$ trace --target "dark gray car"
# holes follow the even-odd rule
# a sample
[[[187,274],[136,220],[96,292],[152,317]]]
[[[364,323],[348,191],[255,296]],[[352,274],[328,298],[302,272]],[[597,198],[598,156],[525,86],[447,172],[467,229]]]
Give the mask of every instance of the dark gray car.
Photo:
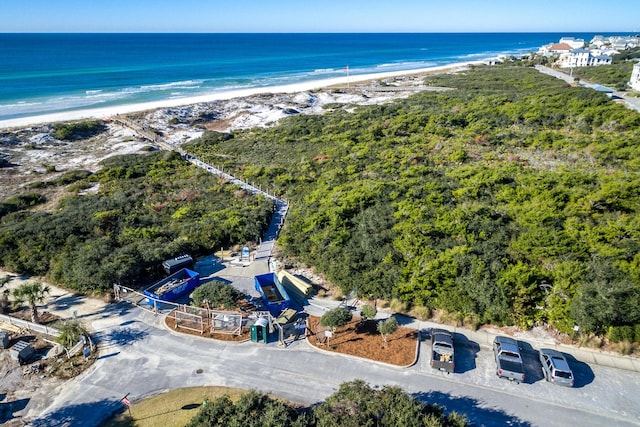
[[[573,387],[574,383],[574,377],[567,361],[563,354],[553,349],[541,349],[539,352],[539,356],[545,378],[549,382],[568,387]]]
[[[517,341],[510,337],[500,336],[496,336],[493,343],[493,349],[496,362],[496,375],[519,383],[525,380],[524,368],[523,361],[521,357]]]

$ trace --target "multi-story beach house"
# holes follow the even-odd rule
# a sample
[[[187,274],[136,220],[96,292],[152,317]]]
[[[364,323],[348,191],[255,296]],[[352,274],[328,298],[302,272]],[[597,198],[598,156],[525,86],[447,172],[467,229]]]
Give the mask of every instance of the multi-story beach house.
[[[612,57],[605,55],[597,55],[593,52],[587,49],[573,49],[567,53],[561,54],[559,60],[561,67],[569,68],[574,67],[583,67],[590,66],[609,65],[612,63]]]
[[[635,64],[634,64],[629,84],[631,88],[637,91],[640,91],[640,62],[639,62]]]

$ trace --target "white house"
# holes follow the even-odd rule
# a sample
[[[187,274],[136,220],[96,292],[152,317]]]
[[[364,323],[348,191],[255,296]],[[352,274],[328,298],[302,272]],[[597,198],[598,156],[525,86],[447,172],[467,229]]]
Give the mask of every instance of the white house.
[[[573,67],[584,67],[588,66],[591,54],[589,50],[583,49],[574,49],[560,57],[561,66],[566,68]]]
[[[578,67],[609,65],[612,63],[612,58],[605,55],[594,55],[594,53],[587,49],[574,49],[569,52],[561,55],[559,59],[560,61],[560,66],[565,68]]]
[[[635,40],[629,37],[615,36],[611,37],[610,38],[610,43],[612,48],[619,50],[624,50],[628,48],[633,46]]]
[[[548,45],[542,46],[539,50],[539,54],[546,56],[550,56],[556,54],[561,54],[568,53],[572,50],[571,46],[565,43],[553,43]]]
[[[639,62],[635,64],[634,64],[629,84],[634,90],[639,91],[640,91],[640,62]]]
[[[585,44],[584,40],[580,38],[568,37],[562,37],[559,41],[560,44],[564,43],[565,44],[569,45],[573,49],[578,49],[583,48]]]
[[[612,57],[605,55],[594,55],[596,56],[591,56],[589,65],[592,66],[607,65],[611,65],[612,61]]]
[[[598,48],[602,48],[607,42],[603,36],[601,35],[595,35],[591,41],[589,42],[590,46],[592,46]]]

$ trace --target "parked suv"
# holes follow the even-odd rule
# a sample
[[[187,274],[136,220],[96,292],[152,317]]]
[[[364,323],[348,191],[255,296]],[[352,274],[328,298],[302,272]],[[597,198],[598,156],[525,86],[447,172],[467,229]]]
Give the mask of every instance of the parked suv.
[[[573,387],[574,383],[574,377],[566,359],[562,353],[552,349],[541,349],[539,352],[539,356],[544,376],[547,381],[560,385],[569,387]]]

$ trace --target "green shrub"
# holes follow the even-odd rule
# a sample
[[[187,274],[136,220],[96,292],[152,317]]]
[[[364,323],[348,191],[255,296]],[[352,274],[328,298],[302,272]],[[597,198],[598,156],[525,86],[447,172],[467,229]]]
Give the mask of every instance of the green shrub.
[[[374,319],[377,313],[377,309],[374,306],[370,305],[364,305],[361,310],[361,314],[362,318],[367,319]]]
[[[623,326],[611,326],[608,331],[607,338],[611,341],[615,343],[624,342],[632,342],[636,341],[635,330],[634,326],[625,325]]]
[[[66,141],[70,141],[89,138],[105,131],[107,128],[103,121],[97,120],[87,120],[83,121],[70,123],[56,123],[54,126],[54,137],[59,140]]]
[[[396,298],[394,298],[390,301],[389,305],[390,309],[394,312],[399,313],[403,313],[407,312],[408,308],[408,304]]]
[[[426,320],[430,319],[432,315],[432,311],[430,307],[426,306],[414,306],[411,311],[411,312],[414,316],[420,320]]]
[[[12,203],[16,203],[20,209],[31,207],[44,203],[46,199],[43,195],[36,193],[28,193],[16,196],[15,196],[7,200],[7,202]]]
[[[198,287],[192,294],[193,304],[197,306],[201,306],[208,302],[210,308],[214,309],[235,310],[238,306],[238,301],[246,297],[247,296],[229,284],[219,281],[214,280]]]
[[[67,185],[86,178],[92,175],[92,171],[82,170],[74,170],[65,173],[54,181],[58,185]]]
[[[330,310],[323,314],[320,320],[320,325],[334,329],[338,327],[344,326],[352,320],[352,314],[350,310],[346,308],[342,307],[338,307]]]

